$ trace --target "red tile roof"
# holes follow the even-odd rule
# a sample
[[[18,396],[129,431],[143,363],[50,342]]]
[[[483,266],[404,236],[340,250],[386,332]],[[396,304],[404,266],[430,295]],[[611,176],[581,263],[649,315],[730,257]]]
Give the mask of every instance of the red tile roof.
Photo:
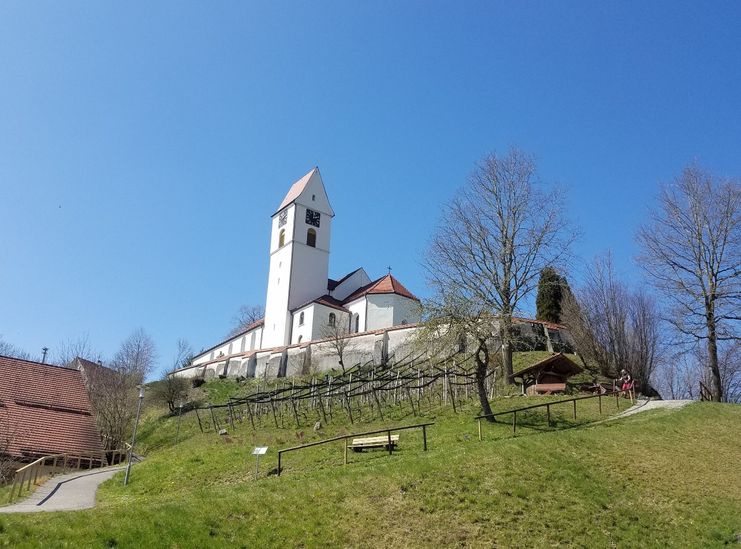
[[[420,300],[410,292],[396,279],[390,273],[360,288],[354,292],[343,301],[343,306],[368,294],[395,294],[418,301]]]
[[[75,453],[84,455],[99,454],[103,451],[100,436],[96,428],[91,405],[83,382],[82,373],[77,370],[8,357],[0,356],[0,420],[3,433],[10,433],[9,447],[4,451],[14,457],[34,457],[45,454],[64,453]]]

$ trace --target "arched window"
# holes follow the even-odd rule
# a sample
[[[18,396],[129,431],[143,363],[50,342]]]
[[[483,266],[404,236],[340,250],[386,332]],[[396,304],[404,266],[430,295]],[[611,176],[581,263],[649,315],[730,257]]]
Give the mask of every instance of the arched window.
[[[354,333],[358,333],[359,331],[359,314],[356,313],[354,316],[353,321],[353,331]]]
[[[279,235],[279,247],[283,247],[285,244],[285,229],[281,229]]]
[[[310,228],[307,232],[307,239],[306,243],[307,245],[312,247],[316,247],[316,232],[315,230]]]
[[[304,312],[301,312],[299,316],[299,326],[302,326],[304,323]]]
[[[336,323],[336,317],[335,313],[329,313],[328,325],[332,327],[334,327]]]
[[[300,343],[302,342],[303,338],[302,334],[301,337],[300,335],[297,342]]]

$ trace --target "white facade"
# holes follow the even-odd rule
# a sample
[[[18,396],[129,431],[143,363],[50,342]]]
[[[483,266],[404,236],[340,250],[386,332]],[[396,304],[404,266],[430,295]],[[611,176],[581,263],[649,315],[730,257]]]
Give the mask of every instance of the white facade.
[[[356,342],[365,341],[358,349],[357,357],[371,358],[380,352],[389,338],[374,331],[390,329],[401,324],[414,323],[419,320],[418,300],[390,274],[372,281],[364,269],[359,268],[336,281],[328,278],[332,220],[335,215],[317,167],[293,184],[271,219],[271,232],[269,248],[269,268],[264,319],[243,332],[200,353],[194,360],[191,368],[183,369],[178,375],[199,375],[195,372],[208,370],[215,375],[241,375],[247,377],[258,375],[282,376],[301,368],[333,362],[328,357],[330,346],[320,342],[328,333],[327,325],[333,322],[338,326],[348,327]]]

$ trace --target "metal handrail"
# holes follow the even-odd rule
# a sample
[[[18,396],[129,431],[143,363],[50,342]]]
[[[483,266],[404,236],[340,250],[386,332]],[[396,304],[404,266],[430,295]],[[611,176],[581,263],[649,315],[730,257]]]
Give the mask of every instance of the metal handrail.
[[[426,428],[434,424],[434,422],[425,423],[370,431],[359,433],[343,435],[284,449],[278,451],[278,460],[277,475],[280,476],[282,459],[282,454],[292,451],[304,449],[311,447],[338,441],[342,439],[346,441],[351,438],[382,433],[387,433],[388,437],[388,446],[389,454],[393,453],[393,447],[391,439],[391,432],[417,428],[421,428],[423,432],[423,450],[427,452],[427,443]],[[344,463],[348,464],[347,451],[348,447],[347,442],[344,445]]]
[[[603,393],[599,393],[595,395],[590,395],[537,404],[519,408],[488,414],[479,415],[474,418],[478,421],[478,437],[481,442],[482,438],[482,419],[493,418],[495,422],[497,416],[512,414],[513,418],[512,426],[514,434],[516,432],[517,418],[517,413],[537,408],[546,407],[548,420],[548,424],[551,425],[550,411],[550,407],[559,404],[572,402],[574,418],[576,418],[576,401],[597,398],[599,399],[599,411],[602,415],[602,397],[615,395],[616,399],[616,404],[618,409],[620,408],[619,399],[621,394],[628,394],[631,398],[631,402],[635,403],[635,396],[631,390],[614,390]]]

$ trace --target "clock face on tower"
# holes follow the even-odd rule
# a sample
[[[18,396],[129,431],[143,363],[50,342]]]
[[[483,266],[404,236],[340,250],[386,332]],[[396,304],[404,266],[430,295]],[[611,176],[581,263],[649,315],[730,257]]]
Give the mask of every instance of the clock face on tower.
[[[318,227],[320,226],[320,213],[309,209],[306,209],[306,223],[313,226]]]
[[[285,210],[279,213],[279,227],[286,225],[287,221],[287,210]]]

